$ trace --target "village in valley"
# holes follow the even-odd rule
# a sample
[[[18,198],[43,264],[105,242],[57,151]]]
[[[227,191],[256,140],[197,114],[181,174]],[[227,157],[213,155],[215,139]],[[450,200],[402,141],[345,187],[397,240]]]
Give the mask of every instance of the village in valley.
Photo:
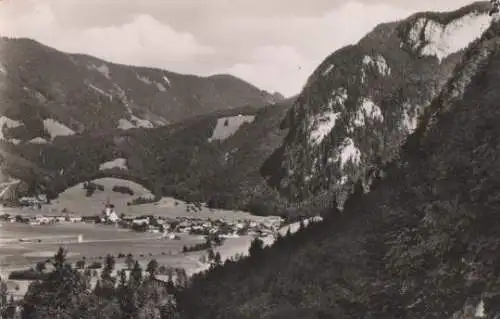
[[[34,197],[23,197],[19,199],[19,204],[31,208],[33,214],[16,215],[4,214],[0,216],[0,221],[15,223],[21,223],[33,225],[45,225],[61,223],[80,223],[109,225],[139,232],[162,234],[164,238],[177,239],[179,234],[185,234],[206,236],[215,235],[221,238],[235,238],[241,236],[263,237],[272,236],[283,226],[284,220],[279,217],[266,218],[258,222],[250,219],[240,219],[230,220],[219,218],[206,218],[186,216],[172,218],[168,217],[148,215],[138,216],[128,216],[115,210],[115,206],[111,202],[106,203],[102,211],[93,215],[87,215],[83,216],[65,211],[52,214],[43,214],[37,213],[47,201],[45,196],[38,196]]]
[[[101,269],[91,268],[102,263],[107,255],[115,258],[122,268],[126,255],[140,262],[143,267],[154,258],[164,268],[191,274],[204,269],[215,262],[245,255],[252,238],[259,238],[266,242],[273,242],[285,222],[282,218],[269,216],[262,218],[248,214],[229,212],[218,214],[203,205],[186,204],[181,201],[171,200],[172,205],[164,208],[158,203],[148,203],[145,207],[157,207],[156,212],[146,210],[145,214],[130,213],[123,205],[118,208],[108,199],[104,201],[102,206],[96,205],[84,214],[59,206],[56,210],[44,195],[19,198],[17,207],[7,206],[0,213],[0,226],[5,231],[0,241],[5,249],[17,249],[26,261],[9,265],[9,257],[3,260],[4,270],[2,277],[8,278],[9,292],[16,300],[23,297],[28,288],[31,276],[40,275],[33,266],[44,262],[44,267],[51,266],[49,260],[53,255],[56,244],[69,250],[71,262],[77,267],[79,263],[86,260],[93,273]],[[168,207],[173,208],[176,214],[170,215]],[[92,283],[96,283],[97,277],[92,275]],[[135,211],[141,211],[144,207],[139,205]],[[94,198],[94,202],[101,201]]]
[[[18,299],[24,296],[32,279],[43,275],[34,266],[42,263],[47,268],[58,247],[63,247],[68,253],[68,260],[77,268],[84,260],[93,274],[100,271],[106,258],[116,258],[117,269],[127,269],[126,259],[134,258],[144,270],[152,259],[163,268],[186,273],[188,277],[226,260],[236,260],[248,254],[252,242],[259,238],[264,246],[270,245],[278,238],[289,232],[293,233],[298,230],[279,216],[258,216],[242,211],[223,210],[210,207],[203,203],[190,203],[170,197],[159,198],[137,184],[120,179],[105,178],[77,185],[60,194],[56,199],[48,200],[44,194],[21,197],[0,207],[0,226],[2,230],[0,264],[3,268],[0,277],[8,278],[9,294]],[[93,286],[99,277],[92,275]]]

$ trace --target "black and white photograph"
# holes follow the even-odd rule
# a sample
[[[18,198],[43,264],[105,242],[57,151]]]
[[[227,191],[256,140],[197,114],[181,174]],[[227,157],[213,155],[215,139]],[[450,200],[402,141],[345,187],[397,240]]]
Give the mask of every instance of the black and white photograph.
[[[447,0],[0,0],[0,319],[500,319],[500,0],[477,1]]]

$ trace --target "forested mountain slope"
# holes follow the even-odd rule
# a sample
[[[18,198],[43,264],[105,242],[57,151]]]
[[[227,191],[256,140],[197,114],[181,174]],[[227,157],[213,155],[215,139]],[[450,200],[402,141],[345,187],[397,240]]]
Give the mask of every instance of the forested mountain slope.
[[[346,203],[343,214],[333,210],[324,223],[315,225],[271,248],[254,251],[253,257],[215,269],[195,279],[193,285],[180,298],[184,318],[453,318],[474,318],[475,313],[488,319],[500,314],[500,245],[500,219],[498,215],[500,180],[500,112],[498,84],[500,77],[500,24],[496,22],[469,48],[453,73],[450,81],[429,107],[419,128],[406,143],[399,161],[384,167],[385,177],[377,179],[369,193],[364,194],[359,182],[356,191]]]
[[[205,202],[216,207],[232,209],[247,209],[260,214],[268,214],[276,212],[279,199],[275,191],[267,185],[259,172],[260,166],[282,142],[286,132],[279,129],[279,124],[294,100],[289,99],[282,102],[262,107],[246,107],[214,112],[184,120],[168,126],[148,129],[140,128],[128,130],[97,131],[77,135],[60,137],[51,143],[0,143],[4,153],[12,154],[30,164],[33,169],[27,170],[23,162],[13,160],[3,163],[2,168],[5,174],[22,180],[31,185],[30,189],[48,193],[53,197],[67,188],[84,181],[100,177],[114,176],[133,180],[145,186],[159,196],[174,196],[180,199]]]

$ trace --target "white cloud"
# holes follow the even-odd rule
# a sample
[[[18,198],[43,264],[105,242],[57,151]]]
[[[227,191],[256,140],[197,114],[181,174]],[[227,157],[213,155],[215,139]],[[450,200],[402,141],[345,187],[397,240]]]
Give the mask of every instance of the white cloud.
[[[161,23],[147,15],[139,15],[131,23],[116,27],[94,28],[88,29],[82,32],[80,41],[67,42],[67,46],[72,47],[72,51],[82,50],[78,42],[82,41],[93,44],[94,48],[94,54],[116,61],[140,64],[147,64],[155,66],[163,66],[167,63],[189,60],[200,54],[204,54],[215,53],[212,48],[199,44],[194,37],[194,36],[188,33],[178,33],[169,26]],[[115,45],[108,45],[109,41],[113,41]]]
[[[337,9],[326,13],[320,17],[287,17],[256,19],[241,19],[237,21],[226,21],[226,26],[235,25],[237,29],[233,29],[233,33],[239,32],[243,34],[251,33],[256,38],[266,39],[270,43],[286,43],[282,45],[265,45],[252,51],[246,61],[235,64],[226,71],[267,89],[272,88],[289,96],[298,93],[306,82],[307,78],[314,70],[329,54],[346,45],[355,43],[380,23],[401,19],[411,15],[410,11],[381,4],[368,5],[355,2],[349,2]]]
[[[54,24],[55,18],[49,5],[45,4],[36,4],[28,11],[21,10],[21,8],[16,7],[14,2],[10,1],[0,6],[0,33],[2,36],[17,37],[21,37],[29,35],[29,37],[40,39],[41,38],[47,38],[55,35],[54,33],[56,30]]]
[[[67,52],[84,53],[92,55],[115,62],[127,64],[144,65],[164,68],[169,65],[194,59],[197,55],[214,54],[214,49],[198,43],[194,36],[188,33],[178,32],[168,25],[161,23],[148,15],[137,15],[129,22],[120,26],[98,27],[83,29],[70,28],[66,29],[60,28],[57,24],[50,3],[40,3],[19,15],[14,19],[9,19],[8,15],[13,12],[8,5],[0,11],[0,34],[12,37],[28,37],[33,38],[45,44]]]
[[[216,73],[231,73],[269,91],[277,90],[286,95],[298,94],[309,76],[325,57],[341,47],[356,42],[379,23],[405,18],[416,10],[457,9],[466,0],[419,1],[383,0],[387,3],[364,3],[359,1],[338,1],[316,0],[306,4],[303,0],[273,0],[269,6],[255,7],[255,1],[248,0],[228,1],[195,1],[97,0],[93,1],[67,0],[3,0],[0,4],[0,33],[31,38],[64,51],[90,54],[119,63],[153,66],[179,72],[206,75]]]
[[[277,91],[287,94],[293,94],[298,92],[300,87],[304,84],[304,80],[309,74],[311,69],[314,69],[315,65],[308,61],[293,48],[289,46],[266,46],[255,49],[249,57],[247,62],[239,63],[236,64],[223,73],[229,73],[255,84],[260,87]]]

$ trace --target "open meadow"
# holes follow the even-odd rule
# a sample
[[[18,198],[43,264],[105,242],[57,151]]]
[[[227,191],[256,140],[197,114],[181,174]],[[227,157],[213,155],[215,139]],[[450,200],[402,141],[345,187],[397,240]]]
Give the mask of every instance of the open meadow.
[[[172,255],[181,252],[184,245],[193,245],[204,241],[203,237],[181,234],[179,240],[170,240],[162,237],[158,234],[146,233],[140,233],[111,226],[79,223],[65,223],[49,225],[31,225],[15,223],[2,223],[0,234],[0,266],[5,267],[32,265],[38,261],[45,260],[53,255],[59,247],[63,247],[70,252],[69,257],[71,261],[84,257],[88,260],[98,260],[109,254],[116,256],[120,254],[131,254],[138,258],[142,256],[149,259],[167,255]],[[83,235],[83,242],[78,243],[76,238],[79,234]],[[29,239],[34,241],[21,243],[18,239]]]
[[[165,197],[156,202],[137,205],[126,205],[138,198],[154,198],[153,194],[142,186],[134,182],[122,179],[114,178],[99,178],[91,182],[104,186],[104,190],[97,190],[92,195],[87,197],[82,183],[76,185],[61,193],[57,199],[53,200],[50,204],[44,205],[41,210],[36,209],[24,208],[19,211],[25,214],[60,214],[64,212],[70,215],[85,216],[100,214],[104,208],[104,205],[108,202],[114,205],[117,213],[132,216],[150,215],[173,218],[186,217],[193,217],[203,219],[223,219],[227,221],[234,221],[246,219],[260,222],[267,219],[276,219],[276,217],[268,216],[264,217],[256,216],[246,212],[215,209],[211,209],[204,206],[196,208],[194,205],[169,197]],[[120,193],[112,190],[116,186],[127,187],[133,191],[133,195]]]

